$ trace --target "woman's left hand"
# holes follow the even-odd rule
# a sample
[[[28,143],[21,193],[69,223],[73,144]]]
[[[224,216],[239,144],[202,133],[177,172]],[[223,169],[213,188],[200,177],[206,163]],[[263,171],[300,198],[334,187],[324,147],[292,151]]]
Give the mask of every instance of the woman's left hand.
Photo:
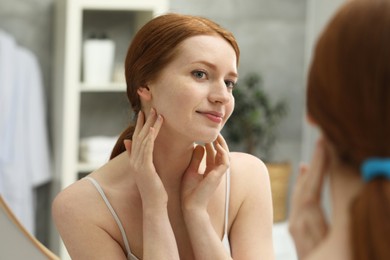
[[[212,225],[207,209],[210,199],[217,189],[230,165],[229,151],[226,142],[220,134],[213,143],[209,143],[204,146],[198,146],[194,149],[191,162],[184,175],[182,181],[182,211],[194,254],[195,259],[231,259],[224,247],[219,236]],[[203,172],[201,164],[206,149],[206,167]]]
[[[222,135],[219,135],[213,143],[208,143],[205,145],[206,153],[206,168],[204,173],[201,172],[200,165],[204,155],[204,147],[199,145],[194,149],[192,159],[183,177],[182,186],[182,206],[184,210],[202,209],[206,210],[210,198],[220,183],[230,164],[229,152],[228,147]]]

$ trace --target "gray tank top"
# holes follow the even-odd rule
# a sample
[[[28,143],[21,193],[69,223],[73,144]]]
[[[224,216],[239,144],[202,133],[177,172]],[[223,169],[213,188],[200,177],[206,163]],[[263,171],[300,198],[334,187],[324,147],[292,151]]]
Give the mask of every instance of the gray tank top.
[[[126,233],[120,220],[118,216],[110,203],[101,186],[96,180],[88,176],[84,178],[91,181],[96,188],[100,194],[112,215],[118,226],[120,230],[124,243],[127,255],[127,260],[140,260],[134,255],[133,255],[130,249],[129,243],[127,239]],[[231,256],[230,242],[229,242],[227,229],[228,227],[228,209],[230,197],[230,173],[229,168],[226,174],[226,191],[225,210],[224,233],[223,237],[222,242],[226,249]]]

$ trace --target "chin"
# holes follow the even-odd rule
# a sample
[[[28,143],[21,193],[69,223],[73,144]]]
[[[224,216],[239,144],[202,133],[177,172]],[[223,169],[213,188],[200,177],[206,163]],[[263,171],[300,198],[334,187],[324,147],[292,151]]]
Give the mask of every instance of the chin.
[[[199,138],[194,142],[199,143],[204,143],[202,144],[210,143],[216,140],[219,134],[219,132],[218,132],[214,134],[203,135],[201,138]]]

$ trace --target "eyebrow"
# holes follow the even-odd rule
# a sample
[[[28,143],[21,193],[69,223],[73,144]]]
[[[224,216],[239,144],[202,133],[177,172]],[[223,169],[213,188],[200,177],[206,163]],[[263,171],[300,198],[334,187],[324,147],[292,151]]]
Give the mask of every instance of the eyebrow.
[[[195,61],[190,64],[201,63],[213,69],[213,70],[217,70],[217,66],[214,64],[207,61],[202,60],[196,61]],[[228,75],[238,78],[238,74],[235,72],[229,72]]]

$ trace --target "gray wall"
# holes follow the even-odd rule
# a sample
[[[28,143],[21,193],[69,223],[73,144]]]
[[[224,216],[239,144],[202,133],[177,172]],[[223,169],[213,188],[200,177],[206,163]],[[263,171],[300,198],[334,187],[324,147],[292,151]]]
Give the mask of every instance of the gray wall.
[[[250,71],[255,71],[262,74],[264,81],[264,85],[273,99],[286,98],[289,104],[289,114],[282,124],[279,131],[280,135],[274,151],[274,159],[280,161],[291,161],[295,172],[301,158],[302,122],[304,107],[304,56],[306,5],[307,0],[195,0],[171,0],[171,11],[201,15],[212,19],[229,29],[235,34],[242,52],[239,73],[243,75]],[[48,109],[50,114],[51,81],[53,46],[53,5],[55,0],[0,0],[0,28],[14,36],[19,44],[33,51],[38,57],[43,73]],[[48,209],[38,220],[38,238],[45,243],[47,242],[45,222],[49,216]],[[49,187],[44,187],[39,190],[42,198],[46,197]],[[49,209],[49,202],[41,198],[41,208]]]

